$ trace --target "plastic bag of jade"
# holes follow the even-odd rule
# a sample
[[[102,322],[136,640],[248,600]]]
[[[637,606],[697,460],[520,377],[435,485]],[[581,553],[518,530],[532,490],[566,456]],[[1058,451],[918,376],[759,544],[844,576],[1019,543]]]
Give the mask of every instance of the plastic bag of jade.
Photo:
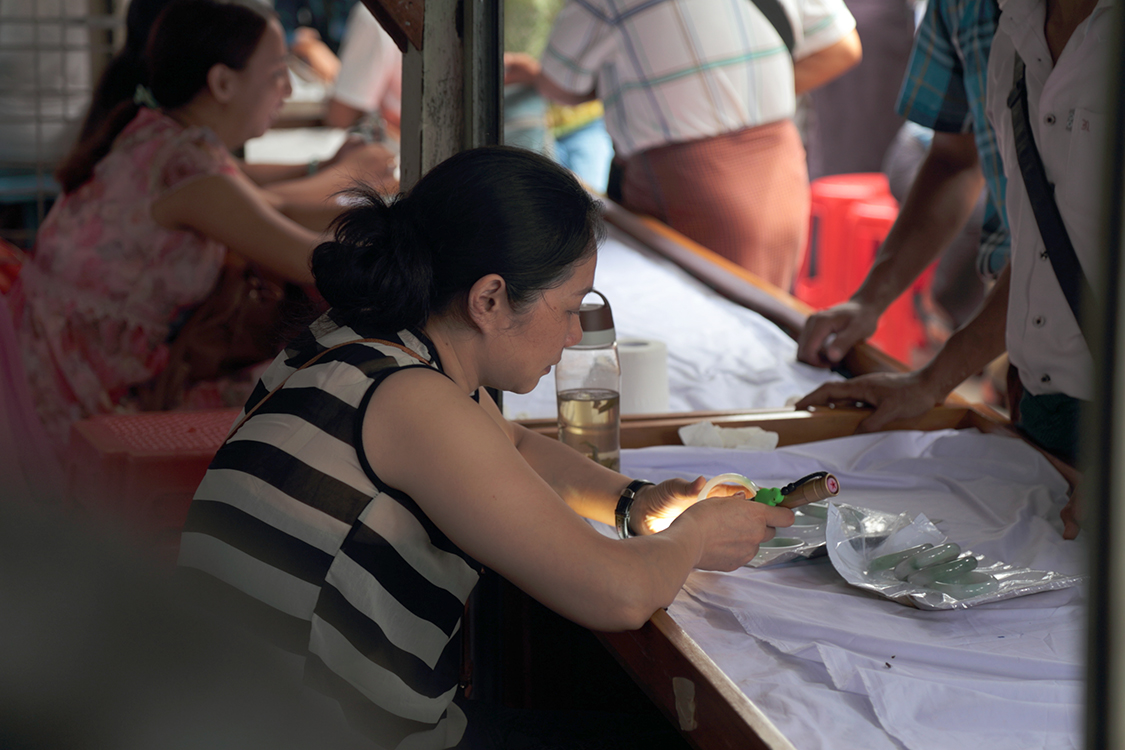
[[[871,591],[891,600],[925,610],[968,608],[976,605],[1076,585],[1083,577],[1018,567],[963,549],[954,541],[949,541],[922,513],[912,519],[906,514],[894,514],[843,504],[831,504],[828,512],[826,532],[827,551],[833,565],[849,584]]]

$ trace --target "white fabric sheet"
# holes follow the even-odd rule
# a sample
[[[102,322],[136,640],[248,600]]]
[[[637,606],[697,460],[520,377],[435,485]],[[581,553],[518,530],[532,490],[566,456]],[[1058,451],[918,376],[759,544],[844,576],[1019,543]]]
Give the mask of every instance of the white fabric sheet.
[[[781,407],[839,375],[796,362],[796,342],[766,318],[723,297],[668,260],[659,256],[611,226],[609,237],[600,249],[594,286],[608,298],[612,309],[617,337],[659,340],[667,344],[670,412]],[[509,419],[554,418],[557,412],[553,370],[530,394],[504,393],[504,412]]]
[[[306,164],[313,159],[326,161],[332,158],[347,138],[347,131],[343,129],[320,127],[303,127],[301,128],[281,128],[271,129],[262,135],[246,142],[244,149],[247,163]]]
[[[1076,748],[1081,745],[1084,590],[1080,587],[1046,592],[963,610],[927,611],[913,609],[847,585],[825,557],[727,573],[693,572],[669,612],[799,750],[841,748],[934,750]],[[623,471],[632,476],[656,480],[735,471],[765,486],[778,486],[816,470],[829,470],[841,480],[840,502],[892,512],[925,513],[952,542],[1016,565],[1073,574],[1082,574],[1085,551],[1081,543],[1063,541],[1058,513],[1065,501],[1066,482],[1037,452],[1016,439],[953,430],[865,435],[783,448],[770,453],[667,447],[622,451]]]

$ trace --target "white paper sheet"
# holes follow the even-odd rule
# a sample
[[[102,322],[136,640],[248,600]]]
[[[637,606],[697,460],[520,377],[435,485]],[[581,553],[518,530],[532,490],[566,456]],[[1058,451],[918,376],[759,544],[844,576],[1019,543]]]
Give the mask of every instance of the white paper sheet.
[[[1081,745],[1084,590],[1080,587],[1046,592],[963,610],[921,611],[847,585],[825,557],[730,573],[694,572],[669,612],[797,748],[908,748],[912,750],[1069,748]],[[950,540],[1015,565],[1081,575],[1086,555],[1081,543],[1063,541],[1058,513],[1065,501],[1066,482],[1035,450],[1012,438],[949,430],[865,435],[788,447],[765,453],[667,447],[623,451],[625,473],[654,480],[738,471],[763,486],[778,486],[817,469],[829,470],[841,480],[840,502],[892,512],[925,513]]]
[[[781,407],[828,381],[842,379],[833,373],[796,362],[796,342],[767,319],[723,297],[669,261],[657,256],[614,227],[599,253],[595,286],[611,303],[617,337],[664,341],[668,348],[670,412]],[[553,370],[530,394],[504,393],[504,414],[512,419],[553,418],[557,413]]]

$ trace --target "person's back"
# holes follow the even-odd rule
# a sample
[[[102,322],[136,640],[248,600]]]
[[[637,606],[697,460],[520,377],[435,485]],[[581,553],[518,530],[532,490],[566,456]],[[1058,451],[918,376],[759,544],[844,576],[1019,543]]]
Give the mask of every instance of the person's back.
[[[144,108],[118,138],[113,149],[96,167],[93,178],[55,203],[38,234],[35,250],[21,275],[14,304],[23,312],[19,330],[29,381],[45,425],[56,440],[64,442],[69,424],[79,417],[104,411],[107,400],[119,404],[129,387],[154,377],[167,361],[167,345],[173,323],[203,299],[216,282],[227,251],[218,241],[191,230],[170,230],[159,225],[152,216],[152,203],[187,181],[203,176],[238,172],[229,153],[208,129],[186,128],[154,110]]]

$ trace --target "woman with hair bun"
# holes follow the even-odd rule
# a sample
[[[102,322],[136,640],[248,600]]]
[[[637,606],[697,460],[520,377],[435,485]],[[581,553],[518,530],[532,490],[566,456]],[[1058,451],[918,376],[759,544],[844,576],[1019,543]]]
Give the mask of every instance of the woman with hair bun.
[[[683,743],[675,734],[616,718],[607,724],[516,719],[458,697],[462,613],[483,566],[492,568],[546,606],[581,625],[600,630],[635,629],[672,600],[693,568],[732,570],[752,559],[762,541],[793,521],[792,511],[746,501],[742,493],[696,501],[705,479],[642,483],[603,467],[558,442],[505,420],[484,388],[528,392],[581,336],[578,310],[593,283],[602,226],[599,207],[566,170],[529,150],[488,146],[459,153],[431,170],[410,192],[388,200],[369,192],[337,222],[334,239],[317,247],[312,261],[318,289],[332,307],[268,369],[197,491],[181,541],[180,572],[239,612],[254,612],[255,627],[304,660],[304,681],[335,696],[352,722],[386,748],[504,747],[518,731],[523,746],[582,747],[659,747]],[[614,523],[616,508],[633,497],[625,541],[604,537],[581,517]]]

